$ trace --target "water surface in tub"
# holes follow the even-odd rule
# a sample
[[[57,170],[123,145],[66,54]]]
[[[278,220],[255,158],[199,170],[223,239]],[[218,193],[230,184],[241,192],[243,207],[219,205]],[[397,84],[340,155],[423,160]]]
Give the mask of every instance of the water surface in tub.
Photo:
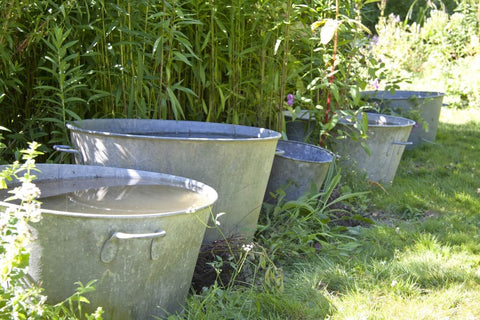
[[[55,186],[55,183],[42,183],[38,184],[41,190],[45,190],[46,184],[50,184],[48,192],[49,196],[39,198],[42,203],[41,208],[51,210],[70,212],[97,214],[106,214],[110,215],[115,214],[136,214],[161,213],[190,211],[195,210],[206,204],[205,195],[191,190],[175,186],[156,184],[148,184],[114,185],[119,182],[118,179],[110,180],[106,178],[92,179],[92,185],[93,187],[66,192],[62,188],[62,184]],[[88,181],[83,181],[82,185],[88,184]]]

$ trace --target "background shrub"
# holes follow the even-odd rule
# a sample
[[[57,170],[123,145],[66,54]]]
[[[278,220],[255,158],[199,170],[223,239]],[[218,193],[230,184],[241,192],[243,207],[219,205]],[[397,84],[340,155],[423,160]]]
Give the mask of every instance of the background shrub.
[[[385,68],[390,77],[398,76],[411,82],[402,84],[402,89],[434,91],[440,91],[446,93],[444,101],[454,107],[478,106],[480,102],[477,88],[480,83],[480,78],[475,71],[478,67],[478,55],[480,51],[477,15],[477,6],[468,4],[465,0],[458,6],[453,14],[440,10],[430,10],[422,26],[416,23],[406,24],[396,15],[391,14],[387,17],[381,17],[376,28],[378,35],[372,43],[372,51],[375,57],[385,62]],[[386,86],[385,81],[381,86]]]
[[[0,125],[9,129],[7,148],[1,157],[9,161],[16,156],[13,152],[33,140],[40,142],[46,155],[41,160],[60,160],[58,154],[51,152],[51,144],[68,143],[65,122],[85,118],[121,118],[182,119],[245,124],[281,130],[283,125],[282,112],[287,94],[303,90],[315,80],[323,88],[312,86],[308,93],[318,102],[309,105],[324,104],[329,91],[349,92],[349,85],[360,83],[366,74],[353,71],[364,65],[365,58],[357,53],[359,47],[365,44],[359,13],[361,2],[352,0],[343,2],[313,0],[265,1],[237,0],[227,5],[220,1],[177,0],[169,1],[143,0],[121,1],[74,1],[27,0],[0,2],[0,109]],[[338,31],[339,40],[320,41],[320,33],[328,20],[341,22],[329,31]],[[336,94],[332,98],[338,106],[343,104],[348,95]],[[332,63],[336,73],[333,85],[329,82]]]

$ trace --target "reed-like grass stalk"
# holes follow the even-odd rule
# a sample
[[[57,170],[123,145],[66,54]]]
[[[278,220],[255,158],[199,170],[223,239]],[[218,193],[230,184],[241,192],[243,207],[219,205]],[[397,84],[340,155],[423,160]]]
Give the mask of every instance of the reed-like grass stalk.
[[[306,4],[298,0],[290,0],[286,3],[275,0],[256,1],[250,0],[236,0],[227,5],[219,0],[161,0],[107,0],[58,3],[52,0],[27,0],[21,4],[14,1],[2,1],[1,8],[0,62],[3,68],[0,72],[0,104],[3,112],[0,125],[11,128],[14,133],[36,132],[35,125],[46,135],[55,129],[55,113],[45,114],[45,110],[53,111],[51,92],[45,86],[58,86],[58,81],[48,77],[49,62],[43,59],[50,50],[41,39],[48,39],[56,29],[71,30],[64,42],[78,41],[67,49],[66,56],[75,55],[75,59],[68,60],[68,68],[82,70],[82,88],[75,91],[75,97],[86,102],[81,111],[65,104],[65,122],[74,119],[68,110],[82,118],[113,117],[183,119],[244,124],[282,130],[285,98],[287,93],[298,92],[317,76],[313,71],[322,73],[330,48],[321,48],[322,57],[312,51],[317,49],[309,27],[312,22],[332,14],[332,3],[313,0]],[[29,121],[14,121],[18,116]],[[28,133],[25,142],[34,137]],[[41,140],[47,147],[49,141]]]

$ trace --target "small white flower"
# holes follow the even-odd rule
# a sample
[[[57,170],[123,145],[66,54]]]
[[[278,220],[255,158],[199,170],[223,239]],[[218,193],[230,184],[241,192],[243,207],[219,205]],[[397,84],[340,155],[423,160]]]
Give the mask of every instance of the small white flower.
[[[242,247],[243,250],[248,253],[249,252],[253,249],[253,244],[243,244]]]
[[[33,183],[29,182],[23,182],[21,186],[14,189],[12,193],[14,193],[16,199],[18,199],[22,201],[28,201],[39,197],[41,193],[39,188]]]

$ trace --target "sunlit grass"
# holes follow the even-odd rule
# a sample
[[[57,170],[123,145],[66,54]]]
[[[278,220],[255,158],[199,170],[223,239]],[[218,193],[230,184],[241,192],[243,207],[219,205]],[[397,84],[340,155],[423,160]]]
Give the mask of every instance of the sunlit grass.
[[[449,124],[466,125],[474,123],[480,123],[480,112],[478,108],[458,109],[446,108],[442,108],[440,115],[440,122],[442,123]]]
[[[478,319],[480,312],[480,306],[477,302],[480,297],[480,287],[460,284],[451,287],[406,297],[395,293],[394,287],[402,285],[398,283],[393,286],[391,290],[385,291],[368,292],[358,291],[345,296],[337,306],[337,311],[330,319],[424,319],[430,319],[434,320],[443,319],[456,319],[460,320],[471,319]],[[335,297],[332,301],[336,302]]]
[[[443,107],[435,144],[427,144],[412,150],[405,150],[392,187],[388,189],[388,196],[374,189],[374,196],[379,207],[389,213],[401,214],[414,208],[424,212],[444,213],[455,212],[461,214],[476,214],[480,205],[480,198],[476,190],[480,187],[478,180],[480,173],[480,165],[477,160],[480,156],[480,146],[478,142],[478,132],[480,125],[480,112],[476,109],[455,110]]]
[[[480,315],[480,306],[476,303],[480,295],[480,256],[472,254],[460,248],[441,243],[433,235],[399,229],[393,232],[399,236],[410,238],[407,245],[391,248],[393,255],[389,258],[379,258],[372,250],[365,256],[365,252],[359,252],[358,256],[350,261],[340,265],[318,264],[302,276],[311,279],[313,285],[323,284],[323,293],[330,299],[335,311],[329,319],[477,319]],[[369,236],[363,240],[366,247],[370,250],[377,230],[368,230]],[[384,229],[379,228],[378,233],[383,240]],[[393,244],[398,243],[393,239]]]
[[[329,294],[336,311],[330,319],[480,319],[480,306],[477,302],[480,297],[480,198],[478,192],[480,171],[480,145],[477,140],[480,135],[480,113],[478,109],[459,110],[443,108],[436,142],[417,149],[406,151],[393,185],[385,192],[372,188],[374,202],[384,224],[363,231],[361,258],[349,262],[349,285],[342,286],[339,294]]]
[[[287,265],[279,265],[284,268],[286,285],[284,291],[271,292],[263,290],[261,286],[254,289],[232,289],[221,294],[213,292],[188,301],[205,304],[200,310],[215,318],[244,319],[456,319],[480,319],[480,195],[476,192],[480,185],[480,124],[480,110],[455,110],[444,107],[435,144],[430,144],[405,152],[393,184],[383,190],[375,186],[366,184],[362,187],[370,191],[367,202],[367,213],[378,222],[375,226],[357,228],[357,247],[347,255],[321,250],[315,256],[308,259],[296,258]]]

